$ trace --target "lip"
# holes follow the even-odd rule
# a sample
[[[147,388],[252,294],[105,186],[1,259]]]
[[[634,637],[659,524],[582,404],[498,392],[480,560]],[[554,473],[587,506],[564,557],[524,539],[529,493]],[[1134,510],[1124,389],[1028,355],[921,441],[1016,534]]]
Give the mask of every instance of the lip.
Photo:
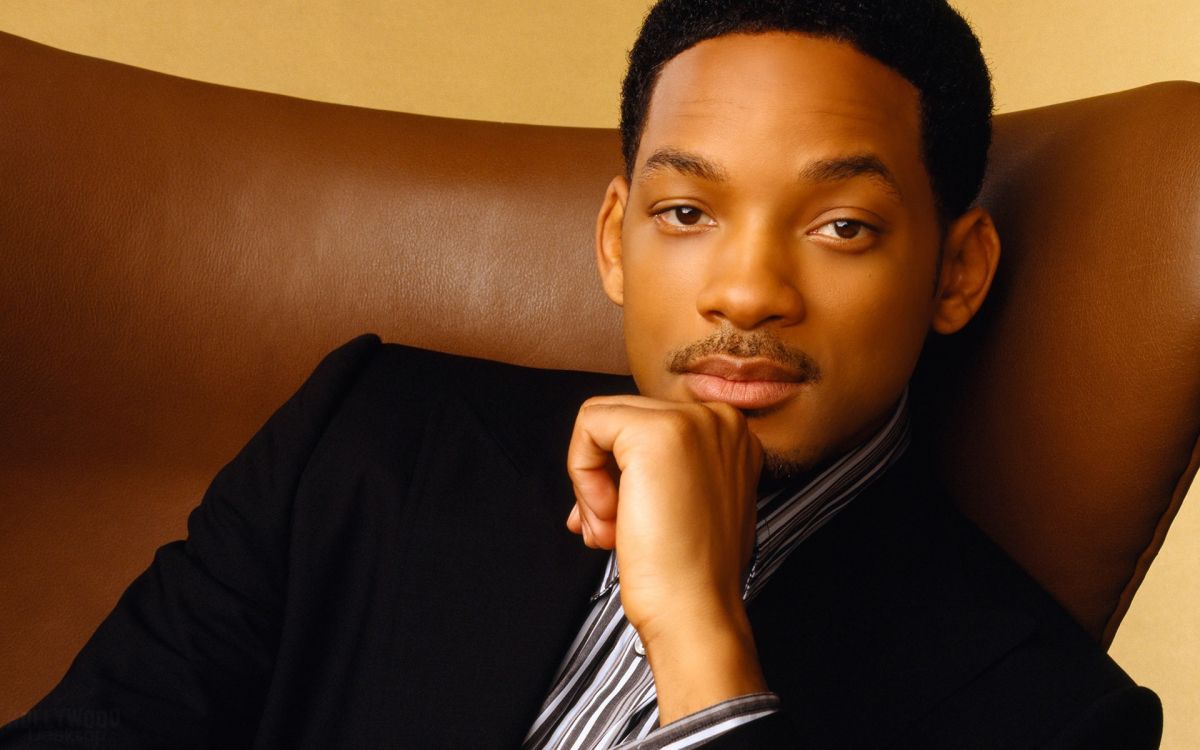
[[[724,402],[739,409],[760,410],[775,407],[795,395],[805,382],[804,374],[773,361],[762,359],[745,359],[722,357],[708,357],[691,364],[683,374],[685,386],[697,400],[707,402]]]

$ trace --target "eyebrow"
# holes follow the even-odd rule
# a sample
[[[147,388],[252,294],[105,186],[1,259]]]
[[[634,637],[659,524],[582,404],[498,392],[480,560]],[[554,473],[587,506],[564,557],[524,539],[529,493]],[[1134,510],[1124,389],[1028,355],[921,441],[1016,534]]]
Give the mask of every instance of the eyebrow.
[[[639,180],[644,180],[658,172],[669,169],[685,175],[713,182],[727,182],[728,176],[724,169],[710,160],[697,154],[669,147],[665,147],[657,150],[647,159],[639,174]]]
[[[801,179],[819,182],[839,182],[863,176],[873,179],[897,200],[903,203],[903,195],[898,182],[881,159],[874,154],[864,153],[819,160],[809,164],[801,172]]]
[[[860,153],[814,161],[803,168],[800,173],[800,178],[808,181],[828,183],[840,182],[860,177],[867,177],[875,181],[898,201],[903,203],[903,195],[898,182],[884,162],[873,153]],[[671,147],[662,147],[648,157],[639,174],[639,181],[647,179],[659,172],[667,170],[712,182],[721,183],[729,181],[727,172],[717,163],[701,155]]]

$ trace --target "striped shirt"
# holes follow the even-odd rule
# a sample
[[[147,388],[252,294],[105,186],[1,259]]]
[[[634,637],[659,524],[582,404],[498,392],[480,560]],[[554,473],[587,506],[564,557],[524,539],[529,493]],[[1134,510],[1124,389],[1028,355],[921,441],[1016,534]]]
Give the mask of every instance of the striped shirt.
[[[688,750],[742,725],[780,710],[778,697],[771,693],[739,696],[660,727],[654,679],[635,628],[626,620],[619,596],[620,584],[615,555],[610,555],[599,589],[592,597],[593,608],[567,653],[550,691],[522,746],[523,750]],[[747,603],[754,598],[792,551],[829,520],[898,459],[909,443],[906,391],[887,423],[869,440],[836,461],[801,486],[793,486],[765,495],[757,503],[756,543],[743,597]]]

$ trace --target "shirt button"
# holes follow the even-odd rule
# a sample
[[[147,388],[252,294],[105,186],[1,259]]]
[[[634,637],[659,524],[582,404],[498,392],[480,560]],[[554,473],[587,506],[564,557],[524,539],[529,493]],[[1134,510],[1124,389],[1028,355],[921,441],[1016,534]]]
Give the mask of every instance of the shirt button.
[[[639,635],[635,635],[633,646],[634,653],[641,657],[645,657],[646,653],[645,648]]]

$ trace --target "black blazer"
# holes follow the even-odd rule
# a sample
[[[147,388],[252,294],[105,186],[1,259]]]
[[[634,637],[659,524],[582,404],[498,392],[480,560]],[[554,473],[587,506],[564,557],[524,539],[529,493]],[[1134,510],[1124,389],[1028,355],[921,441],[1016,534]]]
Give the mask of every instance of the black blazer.
[[[26,717],[0,731],[0,748],[38,747],[46,739],[84,747],[257,748],[518,748],[599,583],[606,553],[588,550],[563,525],[574,498],[564,469],[567,442],[579,402],[594,394],[632,391],[628,378],[525,369],[394,346],[365,335],[336,350],[217,477],[188,522],[189,538],[160,548],[151,567],[131,585],[55,690]],[[782,697],[785,713],[752,723],[709,744],[711,748],[912,748],[1156,747],[1162,713],[1155,694],[1134,685],[1045,593],[923,483],[920,472],[903,462],[800,547],[749,609],[767,682]]]

